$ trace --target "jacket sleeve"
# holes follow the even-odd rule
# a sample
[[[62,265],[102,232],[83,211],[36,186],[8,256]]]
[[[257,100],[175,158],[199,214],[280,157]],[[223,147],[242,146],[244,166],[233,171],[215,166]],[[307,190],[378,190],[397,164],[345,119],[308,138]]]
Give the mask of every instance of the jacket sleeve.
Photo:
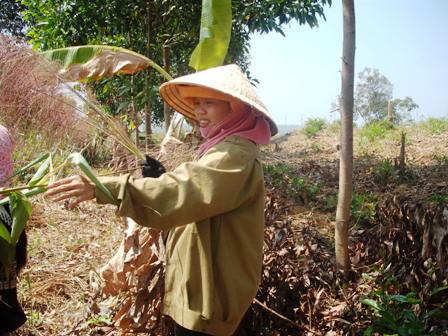
[[[254,167],[258,162],[252,152],[240,146],[234,146],[224,143],[213,148],[197,162],[191,162],[182,164],[172,172],[168,172],[157,178],[146,178],[136,179],[128,175],[117,177],[102,178],[102,182],[108,187],[117,200],[118,210],[118,215],[133,218],[138,224],[165,230],[195,222],[233,210],[260,191],[259,184],[262,184],[262,177],[254,178],[254,174],[260,170]],[[100,191],[96,190],[97,203],[107,203],[111,202]]]

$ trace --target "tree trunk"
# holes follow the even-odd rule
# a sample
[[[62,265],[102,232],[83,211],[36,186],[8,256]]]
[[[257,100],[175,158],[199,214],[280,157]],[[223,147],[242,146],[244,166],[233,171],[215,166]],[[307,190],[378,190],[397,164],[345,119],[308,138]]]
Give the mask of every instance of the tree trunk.
[[[135,106],[135,80],[134,75],[131,75],[131,120],[133,121],[135,128],[135,143],[138,148],[139,146],[139,122],[138,113]]]
[[[400,150],[399,169],[400,175],[403,176],[405,175],[405,165],[406,167],[405,158],[405,149],[406,135],[402,130],[401,135],[401,145]]]
[[[394,115],[392,105],[392,100],[388,100],[388,109],[387,120],[391,123],[393,123]]]
[[[152,82],[151,81],[151,75],[152,73],[151,68],[148,68],[146,80],[146,93],[148,96],[147,102],[145,108],[145,129],[146,149],[148,150],[152,143],[152,130],[151,126],[152,120],[152,110],[151,99],[150,95]],[[147,57],[151,59],[151,51],[150,44],[152,36],[152,27],[151,6],[151,2],[148,0],[147,5],[146,21],[147,29],[146,54]]]
[[[354,0],[343,0],[343,50],[341,80],[341,144],[339,174],[339,190],[336,214],[335,241],[336,264],[339,269],[345,271],[349,270],[350,264],[348,249],[348,232],[350,217],[350,213],[352,194],[353,160],[353,131],[354,77],[354,66],[356,38]]]
[[[170,48],[168,44],[167,46],[167,41],[165,41],[163,48],[163,64],[164,68],[167,73],[170,73],[170,65],[169,58]],[[169,105],[165,102],[164,103],[164,118],[165,134],[167,133],[169,126],[171,122],[171,116],[170,109]]]

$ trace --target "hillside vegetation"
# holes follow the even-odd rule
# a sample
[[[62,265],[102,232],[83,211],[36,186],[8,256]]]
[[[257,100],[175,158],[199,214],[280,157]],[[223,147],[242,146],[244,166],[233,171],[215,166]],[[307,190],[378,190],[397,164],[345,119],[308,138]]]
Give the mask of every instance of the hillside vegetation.
[[[380,122],[355,131],[354,188],[350,234],[350,251],[353,271],[348,279],[343,279],[334,267],[334,245],[333,232],[338,182],[338,124],[311,120],[304,128],[277,138],[262,150],[267,188],[264,270],[259,293],[244,321],[248,335],[448,335],[448,284],[447,280],[448,238],[448,120],[430,119],[421,123],[395,127]],[[15,335],[119,335],[119,330],[112,325],[113,306],[119,307],[120,297],[115,297],[106,305],[96,289],[100,284],[98,269],[110,259],[122,239],[124,224],[114,213],[114,207],[86,204],[73,211],[36,197],[34,214],[28,229],[29,243],[29,263],[21,276],[20,293],[28,318],[28,324]],[[403,134],[405,165],[400,164]]]

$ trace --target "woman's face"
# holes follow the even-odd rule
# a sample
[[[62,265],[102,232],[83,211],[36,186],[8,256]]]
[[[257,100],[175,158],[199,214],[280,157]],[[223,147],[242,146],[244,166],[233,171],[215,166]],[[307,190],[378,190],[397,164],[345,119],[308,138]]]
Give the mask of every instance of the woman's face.
[[[198,121],[199,127],[203,128],[216,125],[220,122],[231,113],[231,110],[229,102],[225,101],[207,98],[194,98],[194,112]]]

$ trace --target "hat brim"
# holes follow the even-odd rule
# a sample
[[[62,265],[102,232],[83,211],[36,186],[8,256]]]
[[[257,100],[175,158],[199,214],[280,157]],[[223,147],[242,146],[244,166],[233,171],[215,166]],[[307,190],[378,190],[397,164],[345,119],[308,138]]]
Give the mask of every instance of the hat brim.
[[[279,132],[275,123],[268,114],[264,106],[262,106],[253,101],[248,101],[244,97],[240,97],[226,93],[216,89],[201,85],[178,81],[174,83],[170,82],[167,82],[162,85],[159,90],[160,94],[165,102],[178,112],[192,120],[197,121],[194,111],[194,106],[191,100],[191,97],[186,97],[182,92],[182,87],[188,86],[197,88],[201,90],[194,90],[199,93],[194,96],[201,98],[210,98],[228,101],[236,100],[252,107],[265,116],[269,123],[271,132],[271,136],[273,136]]]

